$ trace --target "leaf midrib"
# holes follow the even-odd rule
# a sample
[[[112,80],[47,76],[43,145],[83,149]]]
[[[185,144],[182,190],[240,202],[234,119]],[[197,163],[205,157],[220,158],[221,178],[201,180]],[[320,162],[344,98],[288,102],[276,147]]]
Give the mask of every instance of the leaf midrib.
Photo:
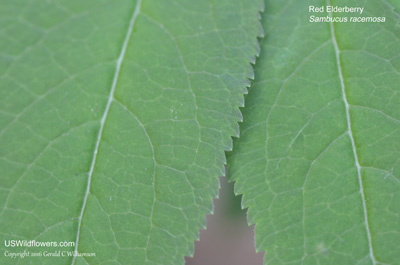
[[[78,226],[75,245],[74,254],[71,265],[74,265],[77,256],[80,234],[81,227],[83,215],[86,207],[88,197],[90,193],[91,181],[94,169],[96,163],[97,155],[100,144],[105,123],[107,119],[111,104],[114,100],[114,94],[118,80],[119,75],[121,67],[133,30],[136,20],[140,12],[142,0],[138,0],[135,7],[130,20],[129,25],[119,56],[117,60],[115,72],[113,77],[113,81],[111,87],[107,102],[103,115],[100,121],[100,126],[90,167],[84,198],[82,205],[80,214],[78,220]],[[153,203],[153,209],[154,207],[154,201]]]
[[[364,189],[363,185],[363,181],[361,173],[361,168],[358,157],[354,137],[352,131],[351,120],[349,111],[350,107],[347,98],[345,87],[344,79],[341,64],[340,55],[340,51],[335,35],[334,23],[330,19],[330,28],[331,38],[334,48],[336,60],[337,67],[340,81],[341,87],[342,96],[345,106],[347,125],[347,132],[349,136],[351,142],[353,155],[355,160],[355,165],[357,169],[357,173],[363,207],[363,211],[365,227],[368,240],[369,256],[373,265],[376,265],[377,262],[374,254],[371,235],[367,209]],[[331,19],[334,15],[330,12],[328,14]],[[330,5],[330,0],[327,0],[327,4]]]

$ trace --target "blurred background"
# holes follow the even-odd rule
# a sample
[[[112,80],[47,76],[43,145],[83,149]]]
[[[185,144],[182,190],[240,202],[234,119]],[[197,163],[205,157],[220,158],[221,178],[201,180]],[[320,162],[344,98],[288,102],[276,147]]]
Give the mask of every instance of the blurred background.
[[[254,226],[248,227],[246,217],[246,210],[240,210],[241,196],[234,196],[233,187],[233,183],[228,183],[227,177],[220,177],[220,182],[221,188],[219,192],[219,199],[214,199],[214,215],[207,215],[207,230],[200,230],[200,241],[195,242],[195,250],[193,259],[186,257],[186,265],[263,265],[264,252],[260,253],[255,253],[254,236]]]

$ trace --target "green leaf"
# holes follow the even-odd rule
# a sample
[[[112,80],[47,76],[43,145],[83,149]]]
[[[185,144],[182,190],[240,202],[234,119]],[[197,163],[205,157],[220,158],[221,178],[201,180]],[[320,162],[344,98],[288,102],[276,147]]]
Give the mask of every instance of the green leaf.
[[[241,126],[241,137],[235,141],[233,151],[228,158],[229,172],[235,182],[236,193],[243,194],[243,207],[249,207],[248,214],[249,223],[255,225],[257,251],[266,251],[264,264],[398,264],[400,256],[400,51],[399,2],[393,0],[375,1],[371,0],[357,1],[290,1],[283,3],[279,1],[267,0],[263,21],[266,36],[261,45],[261,56],[256,65],[255,74],[256,78],[246,98],[246,106],[243,110],[244,122]],[[354,13],[340,14],[345,16],[386,17],[386,23],[309,23],[310,16],[330,16],[326,13],[308,13],[309,4],[320,7],[327,5],[365,7],[362,16]]]
[[[198,238],[198,230],[205,225],[205,215],[212,211],[212,199],[218,192],[218,176],[224,173],[225,150],[231,150],[231,135],[238,135],[237,121],[242,120],[238,107],[243,105],[243,95],[253,74],[250,62],[254,62],[258,49],[257,37],[260,33],[258,14],[262,5],[259,0],[181,1],[116,0],[112,1],[84,0],[53,1],[41,0],[1,0],[0,85],[0,173],[0,220],[1,264],[184,264],[184,256],[193,254],[193,241]],[[25,250],[32,252],[77,251],[81,253],[95,253],[95,257],[32,257],[12,259],[2,254]],[[75,247],[7,247],[2,243],[10,240],[35,240],[39,242],[76,242]]]

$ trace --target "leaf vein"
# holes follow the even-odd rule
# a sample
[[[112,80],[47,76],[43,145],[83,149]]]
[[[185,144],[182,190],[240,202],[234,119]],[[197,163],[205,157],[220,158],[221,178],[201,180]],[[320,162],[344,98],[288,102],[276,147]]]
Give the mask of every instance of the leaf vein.
[[[120,70],[123,60],[125,56],[126,50],[129,43],[136,20],[140,12],[142,0],[138,0],[134,9],[124,41],[121,50],[120,54],[117,60],[116,69],[114,75],[112,84],[107,103],[102,118],[100,122],[100,127],[91,164],[89,172],[87,184],[85,193],[82,205],[80,214],[78,218],[78,226],[75,245],[74,255],[71,264],[74,265],[77,256],[78,250],[80,233],[83,216],[86,206],[88,197],[90,193],[91,180],[96,162],[98,150],[101,140],[104,127],[112,102],[113,102],[115,89],[117,84]]]
[[[355,165],[357,169],[357,173],[361,196],[363,209],[364,219],[365,226],[368,240],[369,252],[369,256],[373,265],[376,265],[377,262],[374,254],[371,235],[366,202],[365,193],[363,186],[363,181],[361,173],[361,167],[358,158],[354,137],[352,131],[350,112],[350,106],[348,102],[346,92],[343,74],[341,64],[340,56],[340,52],[336,38],[334,26],[333,22],[330,22],[330,29],[331,37],[334,48],[336,59],[337,68],[339,76],[341,86],[341,90],[346,112],[347,128],[348,126],[347,132],[350,138],[353,153],[355,161]],[[329,11],[329,15],[332,19],[333,14]],[[330,5],[330,0],[327,0],[327,4]]]

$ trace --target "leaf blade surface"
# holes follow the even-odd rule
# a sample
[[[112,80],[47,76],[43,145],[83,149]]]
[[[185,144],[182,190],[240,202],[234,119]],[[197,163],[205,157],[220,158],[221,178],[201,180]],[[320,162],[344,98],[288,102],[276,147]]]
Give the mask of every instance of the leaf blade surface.
[[[78,243],[77,250],[81,253],[96,253],[96,257],[59,258],[39,257],[32,261],[42,264],[133,264],[183,264],[185,255],[192,253],[193,242],[198,236],[198,229],[204,226],[205,214],[211,211],[213,198],[218,191],[218,176],[222,174],[225,161],[224,150],[231,148],[231,135],[237,135],[237,122],[241,117],[238,107],[242,105],[242,97],[252,73],[250,65],[258,51],[257,37],[259,33],[258,13],[261,5],[257,0],[250,4],[243,1],[122,1],[30,1],[2,1],[2,15],[7,25],[1,34],[9,41],[1,46],[1,116],[1,166],[7,174],[2,174],[1,219],[2,241],[12,239],[47,241],[69,241]],[[30,264],[30,258],[12,260],[2,255],[1,263]],[[37,248],[41,251],[59,248]],[[70,247],[61,250],[74,251]]]
[[[234,148],[228,159],[230,176],[236,181],[236,192],[243,194],[243,205],[249,208],[249,222],[256,225],[256,244],[259,251],[266,251],[265,264],[397,264],[399,250],[394,247],[399,245],[398,229],[399,225],[398,191],[399,187],[398,160],[399,154],[398,109],[393,102],[398,102],[398,84],[400,79],[398,69],[399,39],[398,16],[393,2],[362,1],[356,5],[364,7],[364,16],[386,16],[386,23],[309,23],[310,15],[329,16],[329,13],[315,14],[308,13],[308,5],[321,6],[330,4],[322,1],[293,1],[283,4],[267,0],[263,23],[267,35],[261,46],[261,56],[255,68],[256,78],[246,99],[246,106],[243,110],[244,122],[241,126],[241,137],[234,142]],[[332,6],[342,6],[338,1],[331,1]]]

